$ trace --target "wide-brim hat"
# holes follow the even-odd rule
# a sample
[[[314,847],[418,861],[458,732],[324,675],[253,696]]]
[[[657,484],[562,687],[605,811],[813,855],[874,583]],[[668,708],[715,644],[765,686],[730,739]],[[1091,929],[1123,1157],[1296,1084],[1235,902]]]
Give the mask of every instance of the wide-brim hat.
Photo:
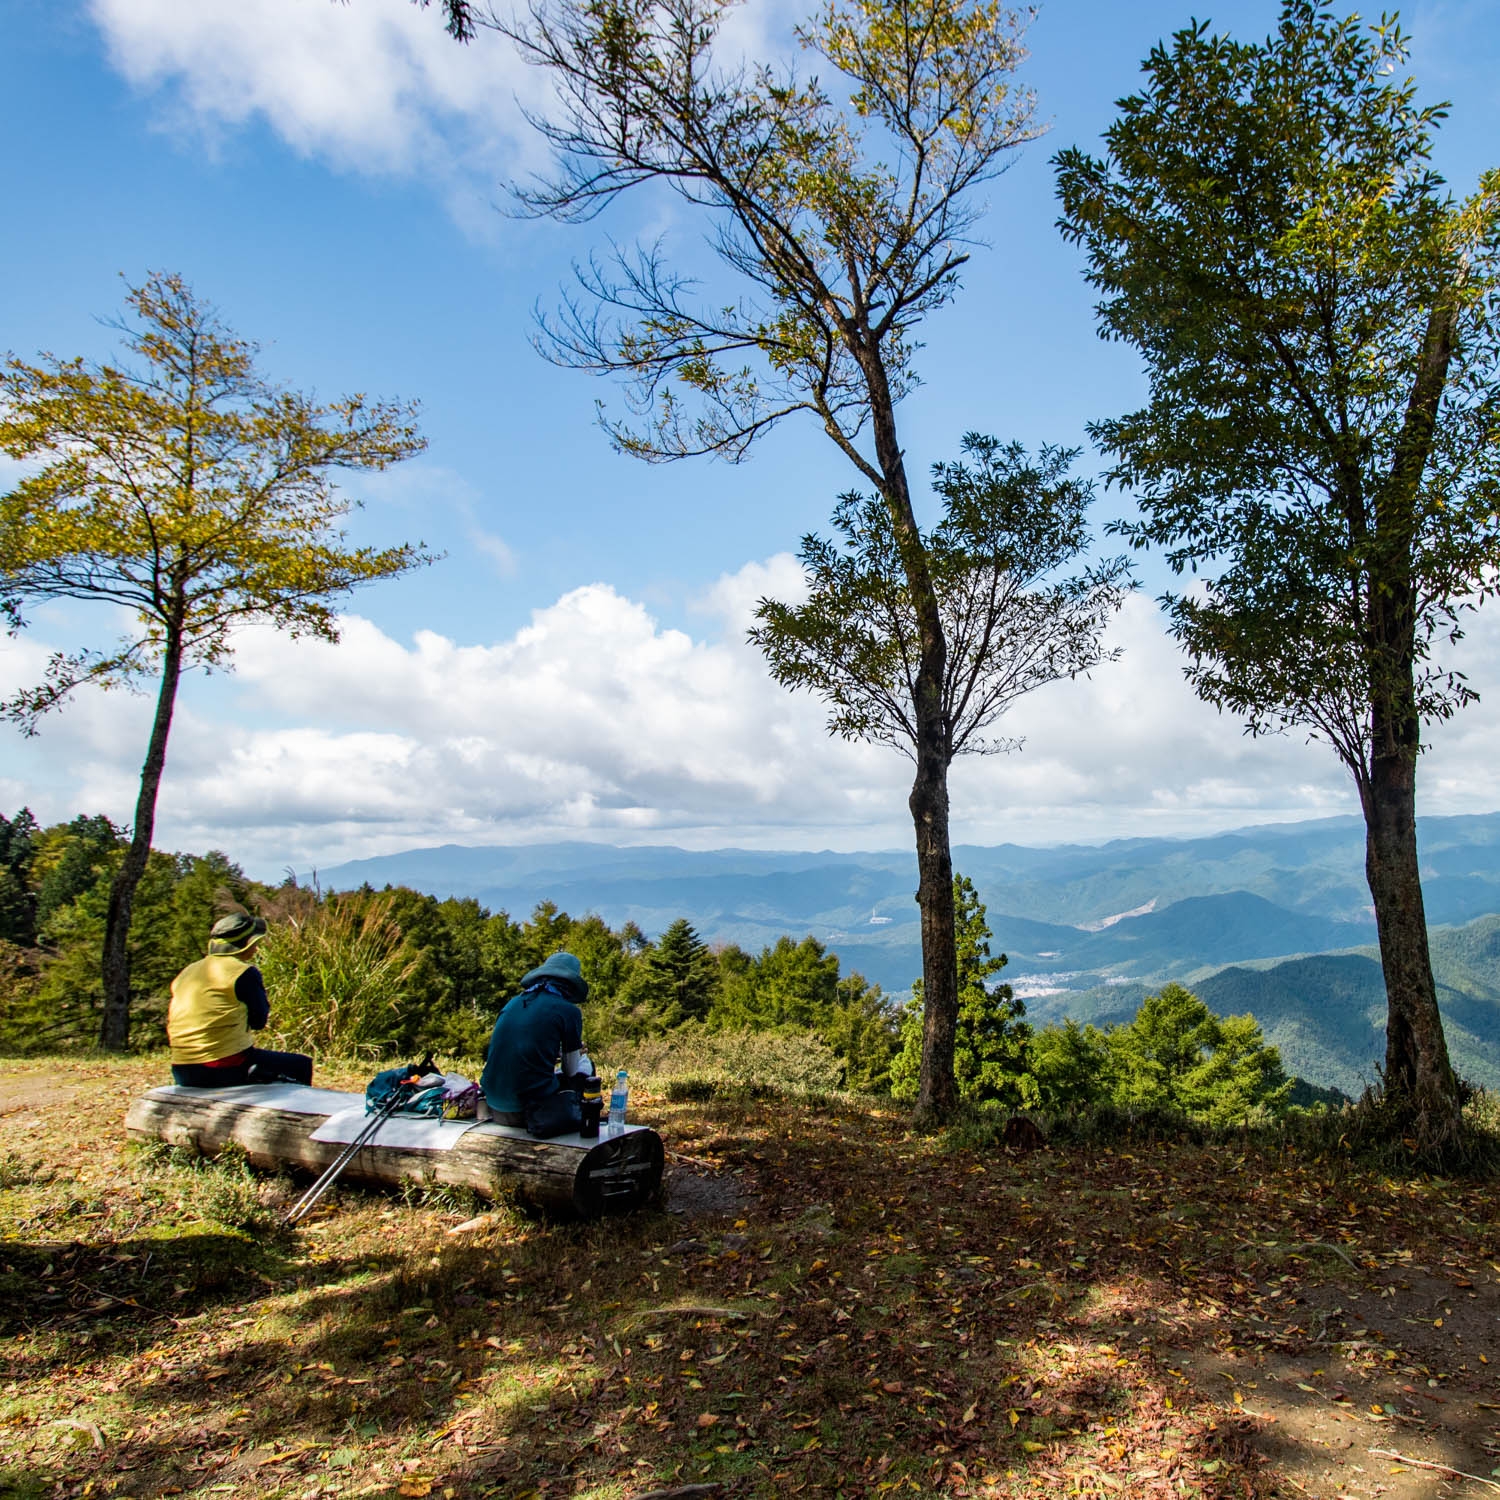
[[[263,918],[243,913],[234,913],[218,919],[212,927],[208,949],[210,956],[231,956],[241,953],[265,936],[268,925]]]

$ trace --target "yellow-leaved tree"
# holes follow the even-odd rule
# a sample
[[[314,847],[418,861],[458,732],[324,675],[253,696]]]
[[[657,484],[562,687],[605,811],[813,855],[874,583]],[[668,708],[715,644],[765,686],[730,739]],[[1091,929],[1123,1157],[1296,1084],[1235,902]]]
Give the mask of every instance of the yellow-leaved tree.
[[[125,608],[136,627],[106,649],[54,654],[41,684],[13,695],[0,710],[27,732],[83,683],[109,687],[156,681],[156,709],[141,776],[130,845],[112,881],[103,947],[100,1045],[117,1050],[128,1044],[131,994],[127,945],[134,896],[150,851],[156,804],[180,676],[191,665],[226,667],[236,626],[264,620],[295,634],[337,640],[336,599],[359,584],[404,573],[433,559],[420,543],[381,548],[351,545],[338,524],[352,504],[332,485],[332,470],[379,470],[422,451],[413,405],[352,395],[325,404],[265,382],[255,371],[256,346],[236,337],[176,274],[152,274],[126,298],[134,319],[117,324],[131,363],[102,364],[45,355],[34,365],[9,355],[0,369],[0,451],[36,468],[0,498],[0,601],[13,633],[24,626],[28,608],[51,600],[89,600]]]

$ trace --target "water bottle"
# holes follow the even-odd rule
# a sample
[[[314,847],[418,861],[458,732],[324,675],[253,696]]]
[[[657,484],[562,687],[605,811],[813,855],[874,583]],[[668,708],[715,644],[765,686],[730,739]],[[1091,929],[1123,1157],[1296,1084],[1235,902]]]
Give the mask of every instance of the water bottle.
[[[625,1125],[628,1093],[628,1078],[626,1069],[622,1067],[618,1070],[611,1095],[608,1115],[609,1133],[613,1135],[621,1133]]]

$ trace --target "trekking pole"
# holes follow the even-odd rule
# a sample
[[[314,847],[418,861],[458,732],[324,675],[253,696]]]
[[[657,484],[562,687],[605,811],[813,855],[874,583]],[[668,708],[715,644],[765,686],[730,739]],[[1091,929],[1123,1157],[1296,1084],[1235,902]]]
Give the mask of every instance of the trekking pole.
[[[371,1141],[378,1130],[390,1117],[404,1100],[404,1091],[397,1088],[357,1135],[309,1188],[284,1218],[283,1227],[291,1227],[308,1214],[327,1190],[363,1147]]]

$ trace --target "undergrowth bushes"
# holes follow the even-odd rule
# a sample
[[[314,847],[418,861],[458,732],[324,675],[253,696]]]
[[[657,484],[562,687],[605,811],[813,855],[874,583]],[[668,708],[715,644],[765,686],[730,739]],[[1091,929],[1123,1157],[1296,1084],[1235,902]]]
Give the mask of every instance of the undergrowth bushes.
[[[726,1093],[779,1093],[789,1095],[825,1095],[841,1089],[844,1081],[844,1065],[835,1052],[815,1036],[802,1032],[713,1031],[691,1024],[670,1035],[644,1040],[627,1049],[616,1048],[630,1071],[655,1080],[671,1099],[705,1099]]]
[[[390,1045],[392,1034],[402,1029],[403,986],[419,964],[392,915],[393,896],[385,894],[361,903],[332,902],[307,903],[304,910],[273,925],[260,948],[258,963],[273,1001],[271,1034],[279,1047],[321,1055],[366,1051],[376,1054]]]
[[[943,1131],[943,1144],[950,1150],[996,1150],[1016,1142],[1006,1136],[1015,1119],[1029,1121],[1049,1146],[1084,1149],[1155,1145],[1173,1142],[1195,1147],[1247,1148],[1303,1157],[1309,1160],[1354,1165],[1396,1174],[1425,1173],[1492,1175],[1500,1171],[1500,1095],[1471,1088],[1464,1112],[1465,1135],[1439,1157],[1427,1155],[1390,1117],[1380,1091],[1371,1089],[1359,1100],[1339,1108],[1292,1109],[1253,1116],[1236,1123],[1216,1123],[1179,1109],[1157,1106],[1134,1109],[1103,1099],[1063,1109],[1013,1112],[993,1104],[969,1106]]]

